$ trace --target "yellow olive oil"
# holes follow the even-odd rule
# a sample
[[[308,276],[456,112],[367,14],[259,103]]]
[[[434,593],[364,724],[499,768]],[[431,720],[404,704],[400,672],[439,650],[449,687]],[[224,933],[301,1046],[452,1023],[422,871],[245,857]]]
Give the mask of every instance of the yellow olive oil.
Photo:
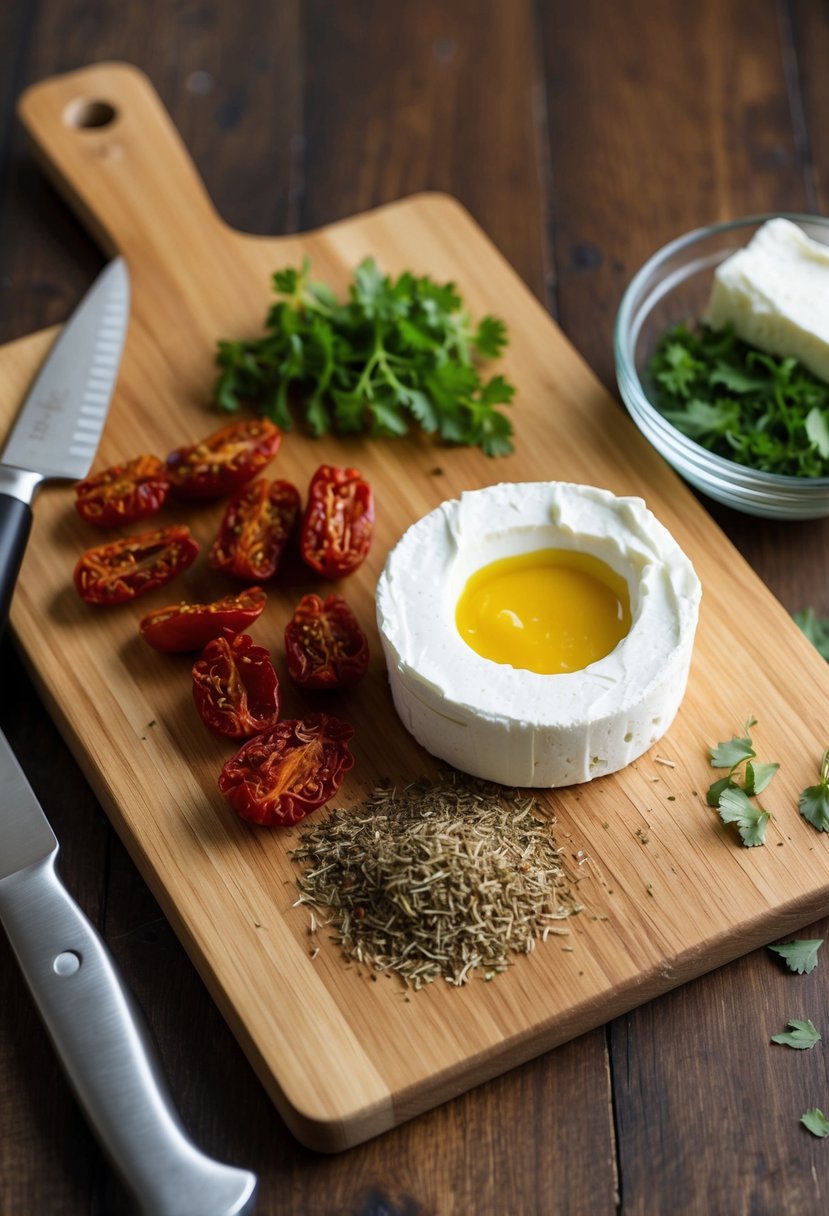
[[[470,575],[456,606],[456,625],[462,637],[476,653],[495,662],[542,674],[556,674],[578,671],[609,654],[629,631],[631,622],[629,590],[626,581],[604,562],[590,554],[562,549],[544,549],[497,560]]]

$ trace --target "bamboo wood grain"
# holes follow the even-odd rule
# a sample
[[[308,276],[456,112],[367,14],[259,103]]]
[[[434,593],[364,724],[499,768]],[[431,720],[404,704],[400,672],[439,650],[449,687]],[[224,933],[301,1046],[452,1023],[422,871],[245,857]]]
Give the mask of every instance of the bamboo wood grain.
[[[309,254],[316,274],[342,289],[355,262],[370,252],[390,272],[408,267],[457,281],[474,314],[492,310],[506,318],[512,338],[504,370],[518,384],[515,455],[493,463],[476,452],[439,450],[427,440],[375,443],[285,437],[278,472],[303,488],[319,462],[356,463],[376,486],[379,524],[370,560],[343,588],[367,630],[372,628],[374,586],[386,552],[409,523],[448,496],[498,480],[573,479],[641,495],[689,553],[704,583],[704,601],[689,691],[675,725],[654,751],[615,777],[550,795],[586,910],[572,925],[572,953],[550,941],[496,982],[455,991],[438,984],[406,1001],[392,979],[375,983],[344,964],[329,942],[312,962],[305,913],[293,906],[292,833],[256,833],[234,819],[215,788],[228,749],[207,736],[190,705],[189,662],[150,653],[137,636],[137,619],[172,598],[214,598],[228,588],[200,562],[178,585],[122,610],[94,612],[76,600],[69,575],[79,551],[97,540],[74,514],[67,488],[43,491],[11,621],[53,714],[98,795],[287,1122],[304,1142],[330,1151],[355,1143],[829,910],[825,842],[796,816],[796,791],[813,780],[829,673],[815,652],[687,490],[644,442],[518,278],[460,206],[447,197],[423,195],[300,237],[254,238],[231,230],[217,217],[172,126],[144,76],[113,63],[37,85],[24,96],[20,113],[56,180],[108,249],[125,254],[133,280],[133,313],[121,377],[97,467],[147,449],[159,454],[215,428],[207,409],[216,338],[257,332],[268,303],[270,272]],[[774,787],[775,823],[766,849],[742,850],[705,805],[707,743],[729,734],[762,706],[757,746],[784,765]],[[376,639],[373,666],[363,686],[331,705],[354,723],[357,764],[341,796],[356,801],[382,777],[406,780],[434,769],[394,719]],[[51,337],[41,333],[0,350],[3,423],[9,421]],[[298,596],[320,584],[297,575],[275,588],[254,636],[281,656],[281,631]],[[90,102],[111,104],[116,118],[103,127],[73,126]],[[187,512],[193,531],[208,544],[222,508]],[[753,638],[762,629],[778,639],[773,661],[759,668]],[[302,712],[303,700],[283,682],[287,712]]]

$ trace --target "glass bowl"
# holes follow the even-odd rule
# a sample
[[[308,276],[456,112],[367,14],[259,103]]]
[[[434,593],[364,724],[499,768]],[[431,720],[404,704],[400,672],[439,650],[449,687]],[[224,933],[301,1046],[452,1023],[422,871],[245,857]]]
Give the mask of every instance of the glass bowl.
[[[747,514],[777,519],[811,519],[829,515],[829,477],[807,478],[758,471],[714,454],[680,432],[661,415],[648,398],[647,364],[665,330],[682,321],[699,321],[706,311],[715,267],[747,243],[762,224],[775,216],[759,215],[699,228],[665,245],[642,266],[625,291],[617,316],[614,335],[614,352],[619,389],[630,414],[640,431],[684,479],[710,498]],[[777,212],[798,225],[812,238],[829,246],[829,218]]]

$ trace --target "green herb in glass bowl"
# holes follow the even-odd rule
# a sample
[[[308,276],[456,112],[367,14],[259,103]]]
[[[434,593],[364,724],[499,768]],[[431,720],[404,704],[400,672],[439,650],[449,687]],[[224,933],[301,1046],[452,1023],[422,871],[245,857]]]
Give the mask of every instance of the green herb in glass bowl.
[[[738,338],[731,329],[715,330],[703,323],[697,326],[677,324],[662,337],[650,361],[651,399],[662,415],[684,435],[716,454],[745,466],[768,472],[806,478],[829,476],[829,387],[793,358],[778,358],[755,349]]]

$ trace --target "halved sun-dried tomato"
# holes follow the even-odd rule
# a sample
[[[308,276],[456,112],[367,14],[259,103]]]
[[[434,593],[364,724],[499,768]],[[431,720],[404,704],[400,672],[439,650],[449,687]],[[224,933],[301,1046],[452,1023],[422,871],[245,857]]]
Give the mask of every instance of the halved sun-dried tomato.
[[[194,699],[198,713],[207,727],[218,734],[233,738],[250,738],[276,726],[279,712],[278,681],[269,652],[265,647],[255,644],[248,634],[240,634],[233,638],[218,637],[209,642],[192,669]]]
[[[322,465],[316,470],[309,487],[309,495],[301,525],[300,538],[301,553],[305,562],[326,578],[338,578],[353,572],[362,562],[370,549],[374,520],[374,507],[371,487],[356,469]]]
[[[133,460],[107,468],[77,483],[75,489],[77,511],[85,521],[99,527],[110,527],[130,523],[155,513],[164,503],[171,488],[164,463],[154,455],[140,455]]]
[[[301,720],[284,720],[272,729],[251,739],[224,765],[219,780],[219,788],[239,816],[260,826],[293,825],[333,797],[354,761],[348,745],[354,729],[348,724],[327,714],[312,714]]]
[[[342,596],[332,594],[324,599],[310,593],[301,599],[285,629],[285,644],[288,674],[299,684],[310,689],[323,689],[339,687],[353,683],[365,674],[369,660],[368,641],[354,614]]]
[[[127,537],[87,550],[77,562],[73,576],[76,589],[83,600],[94,605],[117,605],[134,599],[166,583],[191,565],[198,553],[199,546],[186,525],[174,525],[168,527]]]
[[[139,630],[145,641],[159,651],[169,653],[202,650],[208,642],[217,637],[233,637],[243,632],[261,615],[267,600],[266,593],[258,586],[253,586],[242,592],[226,596],[212,603],[190,603],[184,601],[154,610],[140,621]]]
[[[179,447],[168,455],[166,463],[167,475],[177,496],[189,499],[207,499],[227,497],[235,493],[263,469],[277,453],[281,440],[281,431],[266,418],[231,422],[199,442]]]
[[[208,552],[208,561],[215,569],[247,581],[269,579],[275,574],[284,551],[295,528],[300,509],[300,494],[292,484],[283,480],[268,481],[262,477],[240,491],[227,506],[217,536]]]

